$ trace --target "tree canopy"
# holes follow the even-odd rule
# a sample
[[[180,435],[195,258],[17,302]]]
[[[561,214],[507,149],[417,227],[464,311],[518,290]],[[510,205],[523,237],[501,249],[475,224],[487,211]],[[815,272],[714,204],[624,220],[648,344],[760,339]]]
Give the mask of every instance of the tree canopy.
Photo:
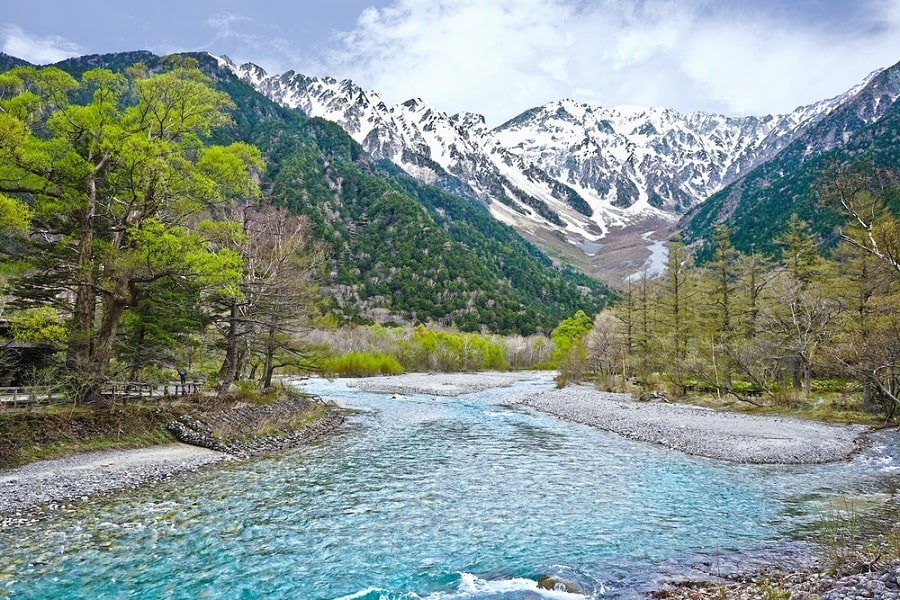
[[[65,318],[67,367],[80,376],[80,397],[91,398],[108,372],[125,315],[139,307],[153,312],[145,300],[163,285],[182,302],[196,302],[201,289],[227,286],[241,275],[241,257],[231,249],[212,245],[200,226],[212,205],[259,194],[257,174],[263,164],[258,150],[245,144],[211,145],[205,141],[214,129],[228,122],[229,97],[213,88],[210,81],[190,60],[177,60],[155,74],[138,64],[122,75],[102,68],[85,72],[79,80],[56,68],[18,67],[0,75],[0,217],[4,229],[26,233],[3,245],[4,253],[23,265],[12,291],[21,306],[53,305]]]

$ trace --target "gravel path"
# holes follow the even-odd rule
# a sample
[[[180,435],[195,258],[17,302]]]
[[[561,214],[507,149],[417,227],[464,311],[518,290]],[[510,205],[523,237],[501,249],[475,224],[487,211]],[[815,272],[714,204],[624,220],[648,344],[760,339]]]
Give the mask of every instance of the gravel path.
[[[629,395],[605,393],[586,386],[570,386],[526,397],[523,403],[536,409],[567,420],[597,427],[637,440],[655,443],[693,455],[739,463],[766,464],[806,464],[831,462],[845,459],[858,449],[861,437],[870,429],[862,426],[840,426],[786,417],[758,416],[680,404],[636,402]]]
[[[195,471],[204,466],[232,458],[226,454],[181,443],[173,443],[146,448],[103,451],[80,454],[58,459],[39,461],[14,469],[0,472],[0,512],[5,526],[21,518],[23,511],[44,505],[61,504],[84,499],[96,493],[126,488],[133,488],[148,483],[165,479],[176,474]]]

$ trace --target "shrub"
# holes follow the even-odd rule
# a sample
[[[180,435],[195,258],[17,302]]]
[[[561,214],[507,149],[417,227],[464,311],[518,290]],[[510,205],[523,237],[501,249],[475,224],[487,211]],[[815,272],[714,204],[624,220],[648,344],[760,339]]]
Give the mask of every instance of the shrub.
[[[323,374],[334,376],[355,377],[362,377],[380,375],[400,374],[404,370],[395,357],[387,354],[372,352],[349,352],[344,354],[326,359],[322,367]]]

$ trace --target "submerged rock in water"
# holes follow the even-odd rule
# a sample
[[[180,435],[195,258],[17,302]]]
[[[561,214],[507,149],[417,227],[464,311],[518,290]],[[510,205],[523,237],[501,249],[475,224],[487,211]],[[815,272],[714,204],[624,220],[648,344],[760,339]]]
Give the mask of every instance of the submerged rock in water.
[[[538,588],[553,591],[562,591],[575,594],[584,594],[584,591],[582,587],[576,583],[554,576],[544,576],[538,579]]]

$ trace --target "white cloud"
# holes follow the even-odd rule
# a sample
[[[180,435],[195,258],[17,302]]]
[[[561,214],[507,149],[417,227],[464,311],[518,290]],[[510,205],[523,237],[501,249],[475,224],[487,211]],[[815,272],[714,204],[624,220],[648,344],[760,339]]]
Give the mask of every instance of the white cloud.
[[[57,36],[38,37],[29,34],[16,25],[4,25],[0,31],[0,37],[2,37],[2,51],[9,55],[26,60],[33,64],[41,65],[55,63],[68,58],[86,54],[85,50],[78,45],[64,38]]]
[[[250,61],[274,73],[279,73],[289,69],[306,68],[310,63],[303,61],[297,50],[296,44],[278,35],[278,28],[264,21],[233,13],[221,13],[206,19],[204,24],[213,30],[214,36],[212,40],[195,49],[214,52],[223,47],[230,48],[230,58],[238,62]]]
[[[600,0],[594,3],[574,0],[396,0],[385,8],[370,8],[361,14],[354,29],[342,35],[338,49],[324,58],[321,74],[349,77],[397,102],[416,96],[447,112],[468,111],[482,112],[495,124],[535,105],[565,97],[599,105],[634,104],[670,106],[682,110],[702,110],[746,114],[778,113],[843,92],[876,68],[889,66],[898,59],[896,39],[900,39],[900,0],[867,0],[868,23],[828,23],[824,20],[744,3],[709,0]]]

